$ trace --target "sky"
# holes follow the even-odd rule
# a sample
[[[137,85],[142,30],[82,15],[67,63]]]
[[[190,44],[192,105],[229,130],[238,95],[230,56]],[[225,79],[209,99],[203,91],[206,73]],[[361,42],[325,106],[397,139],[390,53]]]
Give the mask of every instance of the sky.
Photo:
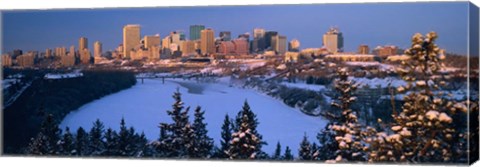
[[[301,44],[301,48],[317,48],[322,46],[322,35],[332,26],[338,27],[343,34],[344,40],[344,51],[349,52],[356,52],[359,44],[366,44],[373,48],[380,45],[396,45],[402,48],[408,48],[412,37],[416,32],[424,34],[435,30],[439,36],[437,44],[448,52],[466,55],[467,49],[468,2],[424,2],[420,3],[367,3],[345,4],[280,5],[236,6],[184,7],[130,8],[49,10],[22,10],[2,11],[2,35],[3,41],[2,52],[10,52],[14,49],[21,49],[25,51],[34,50],[44,52],[46,48],[67,47],[74,45],[77,49],[79,37],[88,37],[88,48],[93,48],[93,41],[103,42],[103,51],[114,50],[122,41],[122,29],[125,24],[141,24],[141,36],[148,35],[160,34],[161,38],[176,30],[183,30],[188,38],[190,25],[199,24],[214,29],[216,37],[220,31],[231,31],[233,38],[248,31],[252,35],[253,28],[263,28],[268,31],[277,31],[282,35],[287,36],[287,41],[298,39]]]

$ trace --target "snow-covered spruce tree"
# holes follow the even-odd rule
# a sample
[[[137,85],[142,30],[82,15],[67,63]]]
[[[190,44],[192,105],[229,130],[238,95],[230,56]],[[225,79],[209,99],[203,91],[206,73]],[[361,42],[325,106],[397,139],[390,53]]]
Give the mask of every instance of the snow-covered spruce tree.
[[[224,122],[221,129],[222,129],[221,133],[220,148],[218,148],[216,149],[214,157],[223,159],[225,158],[229,158],[228,151],[230,147],[231,135],[234,128],[233,122],[228,115],[229,114],[226,114],[224,120]]]
[[[195,149],[195,132],[190,122],[187,122],[187,123],[183,129],[182,127],[182,133],[181,140],[183,141],[184,145],[184,149],[185,150],[181,151],[180,158],[190,158],[198,156],[194,154],[196,153]],[[188,121],[188,117],[187,115],[187,119]]]
[[[197,106],[195,110],[195,114],[194,115],[195,117],[193,125],[194,135],[194,148],[192,158],[208,158],[210,157],[213,146],[213,139],[211,138],[207,135],[208,131],[206,128],[207,123],[204,123],[204,115],[205,111],[201,111],[201,107]]]
[[[247,124],[253,134],[258,138],[259,142],[257,145],[255,145],[256,150],[257,154],[257,158],[264,159],[267,155],[262,150],[262,146],[267,144],[266,142],[262,140],[262,135],[258,133],[257,128],[257,127],[259,123],[255,113],[252,111],[247,101],[245,100],[241,110],[237,113],[236,121],[235,122],[234,131],[239,131],[243,120],[243,117],[246,116],[248,121]]]
[[[327,124],[325,128],[320,131],[317,135],[318,140],[321,145],[318,147],[317,152],[318,150],[317,160],[324,160],[322,161],[329,160],[337,158],[334,152],[339,149],[338,144],[338,143],[335,139],[335,131],[330,127],[334,124],[330,122],[330,123]]]
[[[144,132],[143,131],[140,135],[136,134],[135,133],[134,139],[135,147],[136,149],[134,157],[143,157],[152,156],[152,149],[149,144],[148,146],[148,141],[146,137]]]
[[[85,156],[90,154],[89,148],[88,147],[89,143],[88,136],[87,132],[81,127],[80,126],[77,130],[75,142],[75,151],[76,155],[81,156]]]
[[[118,137],[117,142],[118,140],[118,146],[119,156],[131,156],[135,155],[135,145],[134,135],[135,133],[132,127],[130,130],[129,130],[126,125],[124,118],[122,118],[120,124],[120,130],[118,133]]]
[[[261,151],[257,148],[260,144],[260,138],[255,135],[254,131],[257,126],[251,123],[257,121],[251,121],[250,118],[255,120],[255,116],[249,118],[249,114],[251,111],[249,107],[247,102],[244,103],[243,110],[239,113],[242,113],[240,117],[241,121],[236,126],[236,131],[232,134],[232,138],[230,142],[230,147],[228,151],[228,156],[229,154],[230,159],[257,159],[257,154]]]
[[[65,132],[62,137],[61,148],[61,154],[64,155],[70,156],[73,155],[75,147],[74,142],[74,137],[71,133],[69,127],[66,127]]]
[[[280,142],[277,142],[276,148],[275,151],[271,157],[272,160],[281,160],[282,158],[281,151],[281,147]]]
[[[312,142],[311,147],[311,159],[314,160],[318,160],[320,155],[319,148],[319,146],[314,142]]]
[[[344,161],[365,161],[366,159],[364,151],[364,146],[362,143],[362,127],[357,121],[357,113],[351,109],[351,105],[357,98],[352,94],[358,86],[355,82],[348,79],[348,73],[346,68],[340,68],[337,73],[338,77],[335,81],[335,88],[340,94],[336,101],[331,105],[339,109],[341,113],[338,118],[338,122],[334,122],[330,125],[328,127],[329,130],[333,130],[335,135],[335,139],[338,144],[338,150],[334,152],[335,156],[335,162]]]
[[[291,154],[291,150],[287,145],[285,151],[283,158],[283,160],[285,160],[289,161],[294,160],[294,157],[292,153]]]
[[[439,89],[444,83],[438,75],[440,70],[443,65],[441,62],[445,57],[442,53],[441,49],[434,43],[437,37],[436,32],[431,32],[424,36],[418,33],[413,36],[411,48],[407,49],[404,53],[411,59],[402,61],[402,67],[397,70],[401,76],[408,84],[404,87],[398,87],[397,91],[401,93],[405,92],[404,101],[401,112],[397,115],[393,115],[394,121],[393,125],[391,129],[394,133],[390,135],[383,133],[377,133],[377,139],[370,139],[371,146],[370,161],[396,161],[417,163],[422,162],[452,162],[452,139],[459,137],[452,125],[452,119],[451,115],[458,111],[457,103],[442,98],[442,94]]]
[[[44,121],[41,126],[40,132],[38,134],[35,138],[31,139],[31,141],[28,148],[28,154],[39,155],[58,155],[60,150],[61,136],[61,131],[58,127],[58,125],[55,121],[53,117],[53,115],[49,114]]]
[[[116,156],[120,155],[117,153],[119,152],[118,149],[118,134],[113,129],[109,128],[108,128],[105,133],[105,150],[103,154],[105,156]]]
[[[91,155],[94,156],[102,155],[105,150],[104,133],[104,126],[102,122],[98,119],[93,123],[93,126],[90,131],[89,134],[89,148],[91,151]]]
[[[178,89],[174,93],[173,97],[175,101],[172,106],[172,110],[168,110],[167,112],[171,117],[174,122],[170,124],[164,123],[160,123],[160,138],[159,143],[157,147],[158,152],[164,156],[168,157],[187,158],[193,156],[194,152],[194,131],[189,121],[188,116],[189,106],[184,110],[183,102],[181,99],[181,94]]]
[[[299,153],[299,157],[298,155],[299,160],[312,160],[312,154],[311,145],[309,141],[308,140],[306,133],[305,133],[303,137],[303,139],[300,144]]]

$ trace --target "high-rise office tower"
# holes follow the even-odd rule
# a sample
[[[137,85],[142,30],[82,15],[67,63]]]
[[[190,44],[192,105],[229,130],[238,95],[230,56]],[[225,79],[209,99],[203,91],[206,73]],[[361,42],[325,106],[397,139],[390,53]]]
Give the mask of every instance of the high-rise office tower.
[[[47,48],[45,52],[45,57],[48,58],[52,56],[52,50],[48,48]]]
[[[11,67],[12,65],[12,57],[8,54],[2,54],[1,61],[3,67]]]
[[[275,52],[277,52],[277,54],[284,54],[286,51],[287,40],[286,37],[287,36],[277,35],[273,37],[272,38],[272,47]]]
[[[219,38],[220,36],[221,41],[230,41],[231,39],[231,32],[229,31],[223,31],[219,33]]]
[[[238,55],[244,55],[249,53],[249,45],[248,41],[244,38],[238,38],[234,40],[233,41],[235,48],[235,53]]]
[[[79,40],[79,50],[85,50],[83,49],[88,48],[88,39],[85,37],[81,37]]]
[[[182,56],[187,56],[196,54],[195,53],[195,42],[190,40],[187,40],[183,41],[181,46],[180,47],[181,53],[182,51]]]
[[[56,47],[54,51],[54,55],[57,57],[61,57],[66,55],[66,48],[64,47]]]
[[[160,41],[161,43],[160,36],[161,35],[156,34],[158,35],[150,36],[145,36],[144,39],[144,48],[148,49],[154,46],[160,46]]]
[[[82,50],[79,50],[80,62],[83,64],[90,64],[91,56],[91,54],[88,48],[86,48]]]
[[[277,33],[279,32],[273,31],[267,31],[265,34],[265,46],[266,50],[268,48],[272,48],[272,43],[271,45],[272,37],[273,37],[279,34]]]
[[[190,40],[196,40],[200,39],[201,33],[201,31],[205,29],[205,26],[203,25],[191,25],[190,28],[190,37],[189,35]]]
[[[342,51],[343,47],[343,36],[341,32],[336,28],[330,28],[328,32],[326,32],[323,36],[323,44],[330,53],[334,53],[334,54]]]
[[[69,53],[73,55],[74,56],[76,56],[75,49],[74,45],[71,45],[69,51]],[[66,53],[66,50],[65,51]]]
[[[215,44],[214,33],[213,29],[208,28],[201,31],[201,33],[200,42],[201,40],[201,53],[202,55],[215,53]]]
[[[252,51],[263,51],[265,48],[265,30],[261,28],[255,28],[253,32],[253,38]]]
[[[98,41],[97,40],[94,44],[94,57],[101,57],[102,53],[102,43]]]
[[[123,53],[124,51],[123,56],[127,58],[130,58],[130,51],[139,45],[140,45],[140,25],[127,25],[123,27],[123,48],[124,46]]]
[[[162,39],[162,44],[161,42],[162,48],[162,49],[169,48],[171,43],[171,39],[170,36],[166,36],[166,37]]]
[[[174,31],[170,33],[170,37],[171,43],[173,43],[179,45],[181,44],[181,33],[178,31]]]
[[[294,39],[290,41],[288,46],[288,50],[294,52],[295,52],[299,51],[300,47],[300,43],[299,40],[295,39]]]

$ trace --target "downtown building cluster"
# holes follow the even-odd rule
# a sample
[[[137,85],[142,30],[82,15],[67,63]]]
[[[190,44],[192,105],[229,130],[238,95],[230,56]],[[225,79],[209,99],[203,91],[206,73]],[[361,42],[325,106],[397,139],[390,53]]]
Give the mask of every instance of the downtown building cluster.
[[[105,52],[102,50],[103,44],[99,41],[95,41],[93,45],[93,55],[88,46],[88,38],[84,37],[80,37],[78,43],[78,50],[72,45],[68,49],[63,46],[52,49],[48,48],[45,52],[29,51],[24,54],[22,50],[14,50],[13,53],[6,53],[2,55],[2,66],[7,67],[16,66],[22,68],[28,68],[33,67],[42,59],[52,59],[47,67],[71,67],[77,65],[83,65],[98,64],[112,59],[117,60],[145,61],[152,62],[164,59],[172,59],[207,58],[212,59],[244,58],[267,57],[281,57],[286,61],[297,61],[300,55],[323,55],[326,59],[345,61],[374,61],[380,58],[386,59],[388,56],[396,55],[400,52],[396,46],[379,46],[374,49],[371,54],[369,46],[363,44],[359,46],[357,53],[348,52],[344,52],[344,41],[342,32],[337,28],[331,28],[323,35],[322,42],[322,46],[318,48],[309,48],[301,49],[301,42],[297,39],[292,39],[287,43],[287,36],[283,35],[276,31],[272,31],[261,28],[253,28],[253,36],[248,33],[240,34],[235,38],[230,31],[216,31],[203,25],[190,25],[188,38],[183,30],[172,31],[162,38],[160,34],[150,35],[142,35],[140,25],[130,24],[123,27],[123,41],[116,49]]]

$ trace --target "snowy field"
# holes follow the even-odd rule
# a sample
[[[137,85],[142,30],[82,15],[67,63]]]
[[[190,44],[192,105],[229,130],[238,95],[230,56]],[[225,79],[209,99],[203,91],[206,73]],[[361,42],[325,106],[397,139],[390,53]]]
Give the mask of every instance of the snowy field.
[[[173,103],[172,93],[178,88],[182,94],[182,98],[186,106],[191,106],[190,115],[190,120],[193,120],[193,109],[199,104],[206,112],[205,114],[209,136],[213,138],[217,146],[219,145],[221,128],[225,114],[229,113],[229,116],[234,118],[242,106],[244,101],[247,99],[253,111],[257,116],[260,123],[258,127],[259,133],[263,135],[263,139],[268,142],[268,145],[263,147],[264,151],[270,154],[274,152],[275,146],[278,140],[282,144],[283,150],[287,145],[292,149],[293,153],[297,152],[304,133],[306,132],[310,141],[317,141],[316,136],[320,129],[323,129],[327,122],[324,118],[307,116],[299,111],[284,104],[280,101],[254,91],[254,90],[231,87],[226,84],[198,84],[192,81],[185,81],[180,79],[174,80],[166,80],[163,85],[161,80],[145,79],[143,85],[140,81],[132,88],[113,94],[87,104],[66,116],[60,126],[64,130],[66,126],[76,130],[80,125],[89,131],[93,122],[98,118],[104,122],[105,126],[118,130],[119,128],[120,119],[124,117],[128,126],[134,126],[137,131],[144,132],[149,140],[156,140],[159,136],[159,130],[158,126],[160,122],[171,122],[171,118],[167,115],[166,110],[170,110]]]
[[[283,82],[280,84],[287,86],[287,87],[296,88],[304,89],[314,91],[321,91],[326,89],[327,88],[323,85],[309,84],[298,82],[300,83],[293,83]]]
[[[50,73],[46,74],[44,77],[44,79],[60,79],[71,78],[82,77],[83,75],[84,74],[79,71],[74,71],[74,72],[62,74]]]

